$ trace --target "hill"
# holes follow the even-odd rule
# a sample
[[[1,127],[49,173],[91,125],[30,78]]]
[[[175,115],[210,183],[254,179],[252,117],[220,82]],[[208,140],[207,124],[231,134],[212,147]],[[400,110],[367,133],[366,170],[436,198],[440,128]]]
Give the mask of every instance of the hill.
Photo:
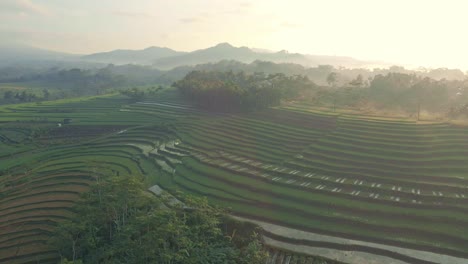
[[[155,60],[153,65],[158,68],[163,69],[169,69],[185,65],[193,65],[218,62],[222,60],[234,60],[245,63],[250,63],[257,60],[268,61],[278,63],[293,63],[305,66],[316,66],[322,64],[359,67],[367,65],[372,63],[357,60],[349,57],[328,56],[305,55],[297,53],[290,53],[284,50],[277,52],[262,52],[244,47],[235,47],[227,43],[221,43],[211,48],[197,50],[192,52],[180,55],[162,58]]]
[[[26,62],[49,61],[65,61],[77,58],[77,56],[72,54],[53,51],[20,44],[0,44],[0,65],[9,65],[21,62]]]
[[[108,52],[95,53],[81,57],[83,59],[89,61],[106,63],[121,64],[151,64],[151,62],[157,59],[172,56],[180,55],[185,53],[162,47],[157,47],[153,46],[142,50],[116,50]]]
[[[112,64],[121,65],[128,64],[151,65],[162,70],[168,70],[183,66],[195,66],[200,64],[215,63],[225,60],[229,61],[232,60],[244,63],[251,63],[255,61],[263,61],[277,63],[283,63],[296,64],[306,67],[315,67],[319,65],[324,65],[341,66],[351,68],[369,68],[373,66],[389,66],[384,63],[364,61],[358,60],[350,57],[338,56],[308,55],[297,53],[290,53],[285,50],[274,52],[258,49],[252,49],[245,47],[235,47],[227,43],[221,43],[215,46],[190,52],[177,51],[169,48],[152,46],[142,50],[135,50],[121,49],[105,52],[95,53],[83,56],[72,54],[54,51],[23,45],[0,45],[0,66],[4,66],[19,65],[23,66],[64,67],[70,67],[89,68],[101,66],[104,64]]]

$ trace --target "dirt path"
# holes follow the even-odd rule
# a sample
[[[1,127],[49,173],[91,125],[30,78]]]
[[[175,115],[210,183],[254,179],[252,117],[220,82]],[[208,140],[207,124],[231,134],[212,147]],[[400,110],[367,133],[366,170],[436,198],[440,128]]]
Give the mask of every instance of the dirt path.
[[[460,264],[468,264],[468,259],[464,259],[435,253],[398,247],[336,237],[323,235],[313,233],[285,227],[260,221],[249,219],[241,217],[233,216],[233,218],[242,221],[246,221],[254,223],[260,226],[268,233],[287,238],[298,240],[310,241],[313,244],[324,244],[345,245],[366,248],[374,248],[378,251],[383,251],[397,253],[394,255],[402,255],[414,259],[406,261],[371,253],[359,251],[352,251],[336,249],[332,249],[324,247],[316,247],[303,244],[294,244],[277,240],[265,235],[265,242],[269,245],[276,247],[281,248],[295,252],[320,256],[352,264],[373,263],[400,264],[417,263],[419,259],[421,263]]]

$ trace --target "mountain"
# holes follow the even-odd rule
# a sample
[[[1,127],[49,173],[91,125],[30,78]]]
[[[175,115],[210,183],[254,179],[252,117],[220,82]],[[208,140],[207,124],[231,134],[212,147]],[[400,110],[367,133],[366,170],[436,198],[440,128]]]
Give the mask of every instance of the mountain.
[[[266,61],[276,63],[290,63],[299,64],[305,67],[315,67],[319,65],[331,65],[336,67],[341,66],[349,68],[362,68],[375,66],[380,67],[386,65],[383,63],[375,63],[357,60],[350,57],[332,56],[307,55],[296,53],[290,53],[284,50],[276,52],[259,49],[252,49],[245,47],[235,47],[227,43],[221,43],[215,46],[190,52],[182,52],[160,47],[151,47],[141,50],[117,50],[81,56],[72,54],[58,52],[22,45],[10,45],[0,44],[0,66],[25,65],[29,66],[93,68],[109,64],[121,65],[128,64],[150,65],[161,70],[168,70],[183,66],[194,66],[199,64],[216,63],[224,60],[229,61],[234,60],[239,62],[248,64],[256,61]]]
[[[88,61],[118,64],[150,64],[156,59],[184,54],[183,52],[176,51],[168,48],[154,47],[155,46],[140,50],[116,50],[108,52],[97,53],[83,56],[81,58]]]
[[[163,69],[169,69],[185,65],[191,66],[199,64],[214,63],[223,60],[234,60],[245,63],[249,63],[258,60],[264,60],[276,62],[288,62],[299,61],[304,62],[308,59],[299,54],[292,54],[286,57],[283,52],[273,53],[266,53],[256,52],[246,47],[235,47],[227,43],[221,43],[211,48],[197,50],[192,52],[180,55],[162,58],[155,60],[153,65],[158,68]]]
[[[91,69],[105,66],[104,64],[88,62],[80,59],[80,55],[73,54],[53,51],[20,44],[2,44],[0,46],[0,67],[26,68],[43,69],[56,67],[63,69],[79,68],[84,69]]]
[[[59,61],[68,60],[78,57],[75,55],[70,54],[52,51],[38,48],[20,44],[2,44],[0,47],[0,60],[1,64],[12,64],[24,62],[50,61]]]
[[[265,52],[264,50],[254,49],[250,49],[246,47],[235,47],[227,43],[221,43],[215,46],[205,49],[198,50],[188,53],[158,59],[154,61],[153,65],[160,69],[170,69],[185,65],[193,66],[193,65],[218,62],[224,60],[234,60],[245,63],[250,63],[257,60],[274,62],[277,63],[293,63],[302,65],[308,67],[314,67],[318,65],[323,65],[327,64],[335,66],[354,67],[364,67],[371,64],[368,62],[360,61],[349,57],[331,56],[327,56],[305,55],[297,53],[290,53],[284,50],[277,52]]]

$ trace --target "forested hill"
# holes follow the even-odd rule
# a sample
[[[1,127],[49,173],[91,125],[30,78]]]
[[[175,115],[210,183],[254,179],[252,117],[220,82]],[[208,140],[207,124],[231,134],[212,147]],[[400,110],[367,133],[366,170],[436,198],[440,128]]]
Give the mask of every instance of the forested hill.
[[[233,111],[241,111],[256,110],[279,105],[282,100],[296,98],[302,93],[315,88],[317,86],[305,76],[287,76],[283,74],[273,74],[267,75],[263,73],[247,74],[243,72],[233,73],[232,71],[228,72],[215,72],[193,71],[181,80],[174,83],[173,86],[179,89],[184,96],[194,101],[201,107],[211,110],[232,112]]]

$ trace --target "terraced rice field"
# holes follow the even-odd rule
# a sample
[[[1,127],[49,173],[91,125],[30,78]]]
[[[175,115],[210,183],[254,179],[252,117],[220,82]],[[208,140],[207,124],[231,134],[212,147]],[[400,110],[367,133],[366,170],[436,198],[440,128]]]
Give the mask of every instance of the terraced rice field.
[[[444,260],[468,262],[468,135],[468,129],[447,124],[419,124],[409,121],[319,112],[298,107],[278,108],[250,114],[209,114],[195,109],[172,94],[151,101],[134,103],[116,96],[0,108],[0,185],[2,192],[0,199],[0,262],[27,263],[39,259],[52,262],[58,257],[44,243],[49,232],[56,222],[71,215],[70,207],[81,192],[102,174],[129,174],[146,177],[149,185],[156,184],[177,196],[177,190],[207,197],[214,204],[227,207],[237,216],[315,234],[368,243],[366,247],[349,242],[346,246],[314,242],[314,238],[298,238],[281,233],[271,233],[269,238],[289,245],[306,246],[366,254],[393,260],[397,263],[453,263]],[[438,254],[441,258],[425,258],[425,253]],[[71,124],[57,126],[66,118],[72,119]],[[419,252],[410,256],[402,248]],[[41,131],[33,131],[31,125],[43,127]],[[388,246],[384,251],[374,245]]]

